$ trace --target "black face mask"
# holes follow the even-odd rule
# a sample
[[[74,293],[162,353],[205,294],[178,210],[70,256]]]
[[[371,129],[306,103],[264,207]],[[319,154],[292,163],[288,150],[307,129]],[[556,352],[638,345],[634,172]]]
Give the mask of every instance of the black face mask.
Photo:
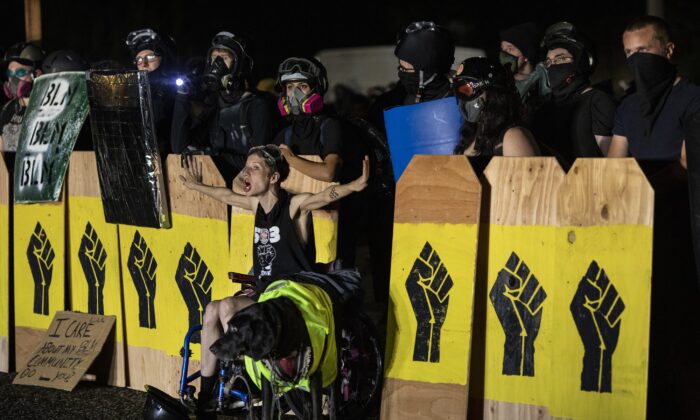
[[[634,54],[627,58],[627,64],[634,76],[637,90],[640,100],[640,108],[643,120],[645,121],[645,133],[648,135],[665,102],[672,89],[676,76],[676,68],[665,57],[650,53],[644,53],[640,52]]]
[[[565,63],[567,64],[552,65],[547,70],[547,75],[552,92],[552,96],[555,102],[563,102],[572,97],[572,95],[580,90],[588,84],[587,78],[581,75],[577,75],[577,67],[575,63]]]
[[[446,77],[438,74],[426,75],[424,72],[423,79],[424,85],[420,97],[419,96],[420,75],[418,71],[412,72],[400,72],[398,74],[400,81],[409,96],[415,98],[415,101],[409,101],[409,103],[414,102],[420,102],[444,97],[450,91],[450,84]]]
[[[518,63],[519,57],[515,56],[504,51],[499,52],[499,62],[505,67],[510,68],[512,73],[515,74],[518,72]]]

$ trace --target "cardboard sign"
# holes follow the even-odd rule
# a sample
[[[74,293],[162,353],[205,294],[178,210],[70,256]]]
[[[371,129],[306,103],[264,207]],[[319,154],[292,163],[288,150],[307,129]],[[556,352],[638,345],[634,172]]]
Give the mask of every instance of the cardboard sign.
[[[69,283],[71,310],[99,315],[115,315],[115,335],[113,357],[106,384],[125,387],[126,381],[122,292],[122,282],[120,269],[118,231],[117,225],[106,223],[100,195],[95,156],[93,152],[74,152],[71,157],[68,178],[68,203],[69,243],[68,247]]]
[[[69,158],[88,112],[88,106],[84,72],[64,72],[44,75],[35,80],[30,100],[22,124],[15,162],[14,193],[16,203],[42,202],[58,200]]]
[[[56,313],[43,339],[28,359],[25,365],[18,369],[18,373],[12,384],[32,385],[71,391],[77,384],[100,352],[114,324],[115,318],[111,316],[104,316],[61,311]]]
[[[467,413],[468,382],[476,253],[481,187],[465,156],[434,156],[416,155],[397,184],[390,290],[390,300],[384,386],[382,396],[381,419],[465,418]]]
[[[10,317],[9,310],[9,272],[10,220],[9,173],[1,152],[0,155],[0,372],[8,372],[9,368],[9,321]]]

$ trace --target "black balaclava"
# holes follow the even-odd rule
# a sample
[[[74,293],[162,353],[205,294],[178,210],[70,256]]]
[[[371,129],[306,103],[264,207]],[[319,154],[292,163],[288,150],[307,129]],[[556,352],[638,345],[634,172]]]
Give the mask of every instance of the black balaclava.
[[[500,36],[501,40],[511,43],[518,48],[533,66],[538,62],[538,55],[540,38],[540,34],[536,25],[532,22],[527,22],[510,27],[500,32]],[[508,61],[504,55],[510,55],[502,51],[501,58],[501,64],[508,65],[503,61]],[[510,68],[513,73],[517,73],[517,69]]]
[[[676,68],[666,57],[650,53],[639,52],[631,55],[627,59],[627,64],[634,76],[636,87],[640,100],[640,109],[644,123],[645,135],[649,134],[669,95],[673,87],[677,74]]]
[[[404,32],[400,38],[395,49],[396,57],[413,65],[415,73],[399,72],[399,79],[409,95],[406,99],[407,102],[418,102],[440,98],[449,92],[450,84],[447,75],[454,60],[455,46],[450,34],[444,29],[430,22],[420,22],[425,24],[424,28],[409,32]]]
[[[564,48],[574,57],[571,63],[552,65],[547,69],[547,75],[552,91],[552,98],[557,103],[562,103],[567,101],[590,85],[590,78],[591,68],[588,55],[586,51],[571,44],[563,42],[556,42],[548,45],[548,50],[559,48]]]

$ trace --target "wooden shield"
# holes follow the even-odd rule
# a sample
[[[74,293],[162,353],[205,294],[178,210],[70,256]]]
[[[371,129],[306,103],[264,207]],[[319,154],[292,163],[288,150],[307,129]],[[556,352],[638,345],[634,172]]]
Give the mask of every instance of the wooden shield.
[[[9,372],[9,322],[10,318],[9,309],[9,268],[10,258],[9,254],[10,238],[10,195],[9,190],[10,180],[7,166],[1,153],[0,154],[0,372]]]
[[[390,299],[384,387],[382,397],[381,419],[465,418],[467,413],[470,345],[481,186],[465,156],[437,156],[415,155],[397,184],[390,289]]]
[[[552,383],[551,361],[555,356],[552,346],[553,301],[557,280],[555,275],[554,244],[557,231],[556,208],[558,191],[565,174],[554,158],[513,158],[493,157],[485,171],[490,193],[488,218],[481,223],[488,231],[486,244],[482,244],[479,263],[488,266],[477,279],[477,296],[470,390],[471,405],[470,414],[475,418],[493,419],[538,418],[546,414],[547,397]]]
[[[14,262],[14,297],[16,365],[21,366],[37,344],[50,324],[55,312],[65,310],[65,211],[64,192],[61,199],[54,203],[28,204],[15,204],[13,210],[14,219],[13,234]]]
[[[181,363],[180,351],[185,334],[191,326],[201,324],[204,309],[209,301],[232,295],[234,288],[228,278],[228,250],[226,205],[185,187],[177,176],[184,174],[179,155],[170,155],[167,160],[168,184],[172,214],[172,229],[158,229],[119,225],[120,253],[123,281],[127,353],[130,387],[140,389],[148,383],[173,395],[177,393]],[[196,157],[195,164],[201,165],[204,184],[224,186],[224,182],[209,157]],[[200,359],[200,348],[196,345],[192,347],[194,359]],[[191,370],[198,369],[197,363],[192,363]],[[195,342],[199,342],[199,334],[195,334]]]
[[[556,322],[552,324],[552,346],[557,357],[553,358],[550,413],[556,416],[581,419],[620,418],[636,419],[645,418],[646,410],[652,251],[653,191],[634,159],[578,159],[566,176],[558,195],[558,217],[560,225],[556,240],[556,268],[557,286],[553,311]]]
[[[126,386],[126,373],[122,295],[122,283],[119,253],[118,225],[106,223],[100,192],[95,155],[94,152],[73,152],[71,156],[68,175],[68,209],[69,245],[68,250],[70,302],[72,311],[101,315],[115,315],[115,331],[113,347],[111,361],[104,361],[109,363],[107,383],[116,386]],[[102,370],[107,366],[96,366],[92,369]]]

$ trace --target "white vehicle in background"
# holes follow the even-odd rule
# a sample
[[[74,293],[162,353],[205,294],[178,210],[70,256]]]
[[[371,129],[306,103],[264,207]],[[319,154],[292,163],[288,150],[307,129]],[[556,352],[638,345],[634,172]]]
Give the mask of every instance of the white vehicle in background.
[[[336,84],[341,84],[363,95],[367,95],[370,89],[378,87],[388,88],[390,84],[398,80],[397,72],[398,60],[394,55],[394,45],[376,46],[330,49],[321,50],[314,56],[326,67],[329,81],[329,89],[325,98],[326,102],[334,102],[334,88]],[[480,49],[457,46],[455,52],[455,58],[454,69],[464,59],[476,56],[484,56],[485,52]]]

